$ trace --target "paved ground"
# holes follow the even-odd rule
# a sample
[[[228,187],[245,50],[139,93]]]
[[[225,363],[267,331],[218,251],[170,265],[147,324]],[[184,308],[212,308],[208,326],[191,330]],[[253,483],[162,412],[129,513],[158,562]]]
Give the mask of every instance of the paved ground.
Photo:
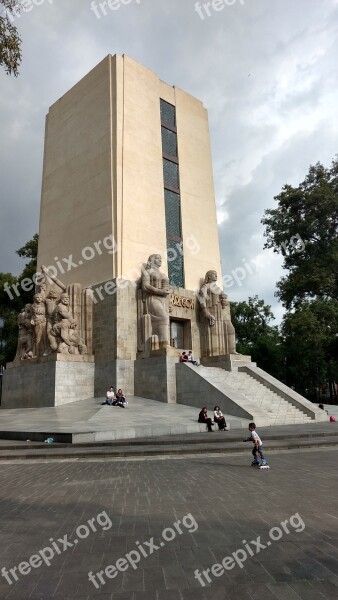
[[[73,441],[85,442],[120,439],[131,439],[137,437],[156,436],[204,431],[205,427],[197,423],[199,410],[190,406],[175,404],[167,404],[143,398],[133,396],[128,398],[129,405],[126,409],[100,405],[104,398],[87,399],[57,407],[30,409],[0,410],[0,432],[25,432],[64,433],[73,434]],[[249,421],[225,415],[231,427],[246,427]]]
[[[6,567],[12,580],[17,576],[20,580],[11,587],[3,576],[0,580],[0,597],[4,599],[59,600],[81,599],[142,600],[296,600],[338,599],[338,482],[336,450],[270,454],[271,471],[261,472],[250,468],[250,455],[230,455],[222,457],[137,461],[14,463],[0,463],[1,477],[0,499],[1,553],[0,568]],[[225,565],[234,567],[217,578],[210,571],[211,584],[203,588],[194,576],[195,568],[202,572],[229,556]],[[151,537],[156,547],[150,556],[142,557],[135,570],[123,560],[118,563],[121,570],[107,569],[110,580],[104,572],[108,565],[113,565],[129,551],[134,559],[143,553],[151,554]],[[255,554],[243,562],[243,568],[234,562],[232,554],[247,545],[247,554]],[[88,579],[88,571],[100,572],[106,583],[97,590]],[[44,557],[55,553],[50,566],[40,565],[42,558],[35,555],[48,546]],[[22,573],[29,571],[29,559],[35,567],[26,575],[11,570],[20,564]],[[270,544],[256,555],[258,535],[262,545]],[[270,538],[281,536],[281,521],[287,530],[278,542]],[[175,531],[173,524],[179,520],[183,521]],[[245,556],[242,551],[236,555],[238,561]],[[219,575],[221,567],[212,567]],[[73,545],[62,551],[67,542]]]

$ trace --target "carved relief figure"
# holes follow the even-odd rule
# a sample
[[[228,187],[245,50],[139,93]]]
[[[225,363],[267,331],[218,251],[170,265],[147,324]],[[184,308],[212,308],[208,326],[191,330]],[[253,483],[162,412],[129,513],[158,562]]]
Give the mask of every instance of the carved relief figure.
[[[213,270],[206,272],[205,280],[198,295],[202,316],[206,324],[206,328],[204,337],[204,356],[214,356],[228,354],[237,354],[236,349],[235,330],[231,322],[229,304],[227,295],[217,286],[217,272]]]
[[[82,337],[78,329],[82,322],[84,333],[91,346],[92,334],[91,330],[92,322],[92,302],[86,290],[82,290],[81,285],[73,284],[66,287],[43,266],[42,271],[44,281],[37,286],[33,305],[26,305],[18,317],[19,334],[17,351],[15,360],[24,360],[29,358],[45,356],[53,352],[76,355],[83,355],[88,353],[87,343]],[[76,313],[77,319],[73,316],[71,305]]]
[[[65,292],[66,288],[59,280],[52,276],[50,274],[44,265],[41,269],[44,275],[45,283],[40,285],[40,292],[43,296],[46,307],[46,315],[47,321],[46,325],[47,331],[48,350],[53,352],[57,350],[57,343],[55,337],[52,332],[54,314],[57,304],[60,300],[61,292]],[[50,287],[48,284],[51,280],[55,284]]]
[[[33,335],[32,312],[32,304],[25,304],[27,305],[23,308],[18,316],[18,325],[19,329],[18,338],[18,343],[16,355],[14,360],[17,361],[18,360],[29,359],[33,357]]]
[[[69,334],[68,335],[68,339],[71,345],[69,346],[68,350],[70,354],[78,354],[83,355],[87,354],[87,348],[83,340],[80,336],[77,330],[77,323],[74,319],[70,324]]]
[[[46,306],[45,306],[43,294],[37,293],[34,297],[34,302],[32,306],[32,323],[34,327],[35,356],[41,356],[45,355],[47,350],[46,331]]]
[[[69,332],[71,325],[74,320],[71,312],[69,307],[70,301],[68,293],[62,293],[60,299],[55,308],[52,316],[53,326],[50,335],[55,337],[56,341],[57,351],[64,354],[65,344],[67,347],[72,345],[69,339]]]
[[[170,292],[169,285],[169,280],[167,276],[160,272],[160,268],[162,264],[162,260],[160,255],[156,254],[150,256],[145,268],[142,271],[142,286],[144,309],[144,315],[147,315],[150,320],[151,326],[151,336],[157,336],[153,341],[153,346],[157,343],[159,348],[166,348],[169,344],[169,296]]]

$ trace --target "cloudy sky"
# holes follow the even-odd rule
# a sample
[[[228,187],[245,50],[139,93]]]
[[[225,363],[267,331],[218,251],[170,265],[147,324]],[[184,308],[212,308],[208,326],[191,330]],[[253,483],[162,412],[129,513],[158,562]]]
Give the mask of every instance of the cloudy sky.
[[[274,297],[275,285],[282,272],[280,259],[263,249],[264,241],[261,220],[265,209],[274,206],[274,197],[286,182],[296,185],[303,180],[310,164],[320,161],[328,166],[338,151],[338,35],[338,0],[224,0],[223,10],[216,11],[210,6],[208,16],[200,0],[200,11],[196,11],[195,0],[131,0],[114,11],[107,8],[105,16],[98,7],[96,16],[89,0],[33,0],[32,9],[15,20],[23,40],[23,62],[19,78],[15,79],[0,73],[0,182],[0,271],[19,273],[24,265],[14,252],[38,231],[45,113],[52,104],[109,53],[127,54],[154,71],[166,82],[180,87],[203,101],[209,112],[223,269],[224,275],[244,266],[248,276],[228,291],[231,300],[244,300],[255,293],[272,305],[278,321],[283,311]],[[215,5],[221,7],[221,0],[215,0]]]

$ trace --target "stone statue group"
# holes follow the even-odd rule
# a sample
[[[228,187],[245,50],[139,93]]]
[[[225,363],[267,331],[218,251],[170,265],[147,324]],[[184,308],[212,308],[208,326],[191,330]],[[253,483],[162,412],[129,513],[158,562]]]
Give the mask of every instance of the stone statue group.
[[[196,295],[199,302],[200,310],[202,352],[204,356],[214,356],[230,354],[236,354],[235,330],[231,322],[229,302],[226,294],[217,286],[217,271],[211,270],[206,273],[203,284]],[[169,315],[170,311],[169,302],[170,287],[168,277],[160,271],[162,260],[161,256],[157,254],[150,256],[142,272],[141,284],[143,305],[143,321],[142,344],[139,349],[144,348],[145,339],[151,340],[151,349],[157,349],[169,347]]]
[[[87,354],[87,348],[78,331],[78,323],[73,314],[70,305],[70,297],[66,287],[58,280],[50,275],[46,267],[41,268],[45,280],[37,288],[33,304],[28,304],[23,308],[18,317],[19,334],[17,351],[15,360],[25,360],[48,355],[54,353],[73,355],[82,355]]]
[[[89,292],[77,284],[65,286],[48,272],[46,268],[42,267],[42,282],[37,286],[33,304],[26,304],[18,316],[19,334],[16,361],[25,360],[57,353],[70,356],[88,354],[87,346],[92,345],[87,333],[92,327],[92,314],[88,298],[84,301],[83,293]],[[141,353],[168,348],[170,344],[170,305],[169,298],[171,291],[168,277],[160,271],[162,260],[160,255],[155,254],[150,256],[142,271],[140,289],[138,293],[138,349]],[[202,357],[236,354],[235,331],[231,321],[229,303],[226,295],[217,285],[217,273],[213,269],[206,273],[202,286],[196,294],[198,301]],[[83,328],[88,341],[87,345],[80,334],[81,322],[88,323]]]

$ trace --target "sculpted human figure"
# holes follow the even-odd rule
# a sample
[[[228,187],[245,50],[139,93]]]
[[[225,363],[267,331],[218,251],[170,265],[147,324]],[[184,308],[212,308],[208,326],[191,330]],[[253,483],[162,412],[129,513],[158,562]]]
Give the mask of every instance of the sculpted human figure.
[[[207,351],[207,355],[226,354],[237,354],[236,349],[235,330],[231,322],[229,310],[229,304],[227,295],[217,286],[217,271],[211,270],[206,273],[204,282],[200,290],[198,297],[203,317],[207,320],[211,335],[208,336],[210,341],[209,345],[211,346]],[[215,338],[216,331],[220,339],[218,342]]]
[[[32,323],[34,327],[35,355],[36,356],[43,356],[46,352],[46,321],[47,323],[46,314],[46,306],[45,306],[43,294],[37,293],[34,297],[34,302],[32,306]]]
[[[17,351],[14,361],[20,360],[29,359],[33,357],[33,336],[32,313],[32,304],[25,304],[27,305],[23,308],[18,316],[18,328],[19,326],[18,341]]]
[[[69,324],[68,335],[66,330],[62,330],[60,324],[55,327],[60,329],[60,336],[62,337],[62,341],[59,345],[58,350],[61,353],[66,354],[68,353],[73,355],[76,354],[84,355],[87,354],[87,348],[83,340],[80,336],[77,330],[77,322],[73,318]]]
[[[169,306],[168,297],[170,292],[169,287],[169,280],[167,276],[160,272],[160,268],[162,264],[161,255],[155,254],[149,257],[145,269],[142,270],[142,281],[143,301],[145,302],[146,314],[150,315],[152,330],[152,335],[158,337],[159,347],[164,348],[169,345]]]
[[[70,301],[69,295],[66,293],[61,293],[60,300],[57,304],[54,310],[52,318],[53,324],[51,335],[56,338],[57,352],[63,352],[64,348],[61,344],[63,343],[68,346],[72,344],[69,343],[69,330],[74,319],[69,307]]]
[[[48,345],[51,351],[57,351],[57,344],[55,336],[53,334],[52,330],[54,322],[54,314],[58,301],[60,300],[61,292],[65,292],[66,288],[63,283],[51,275],[46,267],[42,265],[41,269],[44,275],[45,283],[40,284],[40,292],[43,296],[46,307],[46,315],[47,321],[46,325]],[[50,286],[48,285],[51,280],[54,285]]]

